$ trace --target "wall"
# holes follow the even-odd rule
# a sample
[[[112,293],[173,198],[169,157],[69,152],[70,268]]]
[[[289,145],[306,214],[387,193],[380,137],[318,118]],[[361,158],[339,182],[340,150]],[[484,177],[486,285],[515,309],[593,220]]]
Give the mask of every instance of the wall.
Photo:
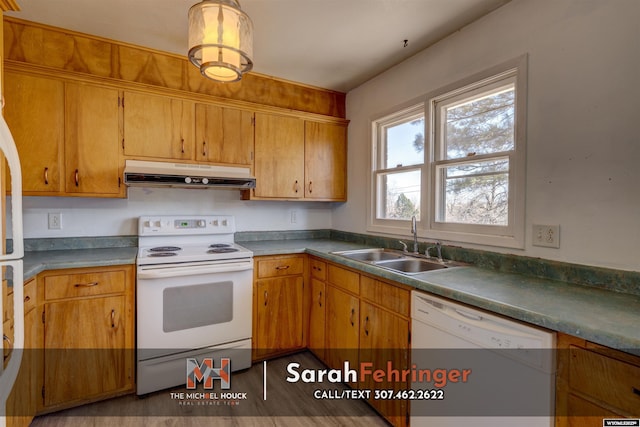
[[[137,235],[137,217],[143,215],[178,214],[235,214],[237,231],[292,230],[323,229],[331,228],[331,203],[248,201],[242,201],[238,190],[212,190],[156,188],[152,189],[130,188],[128,199],[100,199],[60,197],[24,197],[24,238]],[[58,212],[62,214],[62,230],[48,230],[47,225],[48,212]],[[296,223],[291,223],[291,211],[295,211]]]
[[[349,128],[349,191],[347,203],[336,207],[333,213],[333,228],[347,231],[366,232],[370,147],[369,127],[371,118],[411,99],[525,53],[529,55],[526,211],[526,248],[521,251],[486,247],[490,250],[576,263],[640,271],[640,142],[637,137],[640,112],[640,49],[636,46],[640,36],[640,2],[635,0],[514,0],[508,4],[348,93],[347,98],[347,118],[351,120]],[[560,224],[560,249],[531,247],[531,228],[533,224]]]

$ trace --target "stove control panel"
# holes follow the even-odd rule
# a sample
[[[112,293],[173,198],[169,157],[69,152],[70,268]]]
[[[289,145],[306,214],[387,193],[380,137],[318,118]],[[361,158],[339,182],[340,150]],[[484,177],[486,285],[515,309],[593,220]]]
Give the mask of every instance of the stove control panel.
[[[233,216],[223,215],[210,215],[206,216],[145,216],[139,218],[138,227],[138,236],[163,235],[187,235],[192,234],[196,235],[209,234],[230,234],[235,232],[235,222]]]

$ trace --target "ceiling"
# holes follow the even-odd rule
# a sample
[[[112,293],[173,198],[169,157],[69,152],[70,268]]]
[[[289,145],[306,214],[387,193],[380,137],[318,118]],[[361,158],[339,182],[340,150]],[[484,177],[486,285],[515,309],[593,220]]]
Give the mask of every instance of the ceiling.
[[[323,88],[346,92],[501,6],[510,0],[240,0],[241,7],[252,19],[254,26],[254,72]],[[198,0],[17,0],[22,11],[6,13],[11,16],[183,55],[187,53],[187,10]]]

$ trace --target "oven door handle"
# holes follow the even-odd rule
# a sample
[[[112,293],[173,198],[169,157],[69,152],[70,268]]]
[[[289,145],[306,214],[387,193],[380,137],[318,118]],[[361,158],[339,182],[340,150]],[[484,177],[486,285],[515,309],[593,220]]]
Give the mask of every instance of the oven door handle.
[[[166,278],[179,276],[196,275],[231,272],[249,270],[253,268],[253,262],[243,262],[245,263],[217,265],[195,266],[174,267],[166,268],[155,268],[147,270],[139,269],[137,275],[138,279],[149,279]]]

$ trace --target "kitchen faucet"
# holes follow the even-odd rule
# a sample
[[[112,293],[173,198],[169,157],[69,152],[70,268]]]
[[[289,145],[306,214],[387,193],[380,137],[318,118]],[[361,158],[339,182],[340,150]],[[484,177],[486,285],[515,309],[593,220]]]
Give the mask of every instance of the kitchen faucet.
[[[435,248],[437,251],[437,259],[439,262],[443,262],[442,254],[441,249],[441,243],[437,240],[434,245],[435,246],[430,246],[426,248],[425,254],[427,258],[431,258],[430,252],[429,254],[430,249]]]
[[[413,235],[413,253],[419,253],[418,249],[417,232],[417,228],[416,217],[414,214],[411,219],[411,232]]]

